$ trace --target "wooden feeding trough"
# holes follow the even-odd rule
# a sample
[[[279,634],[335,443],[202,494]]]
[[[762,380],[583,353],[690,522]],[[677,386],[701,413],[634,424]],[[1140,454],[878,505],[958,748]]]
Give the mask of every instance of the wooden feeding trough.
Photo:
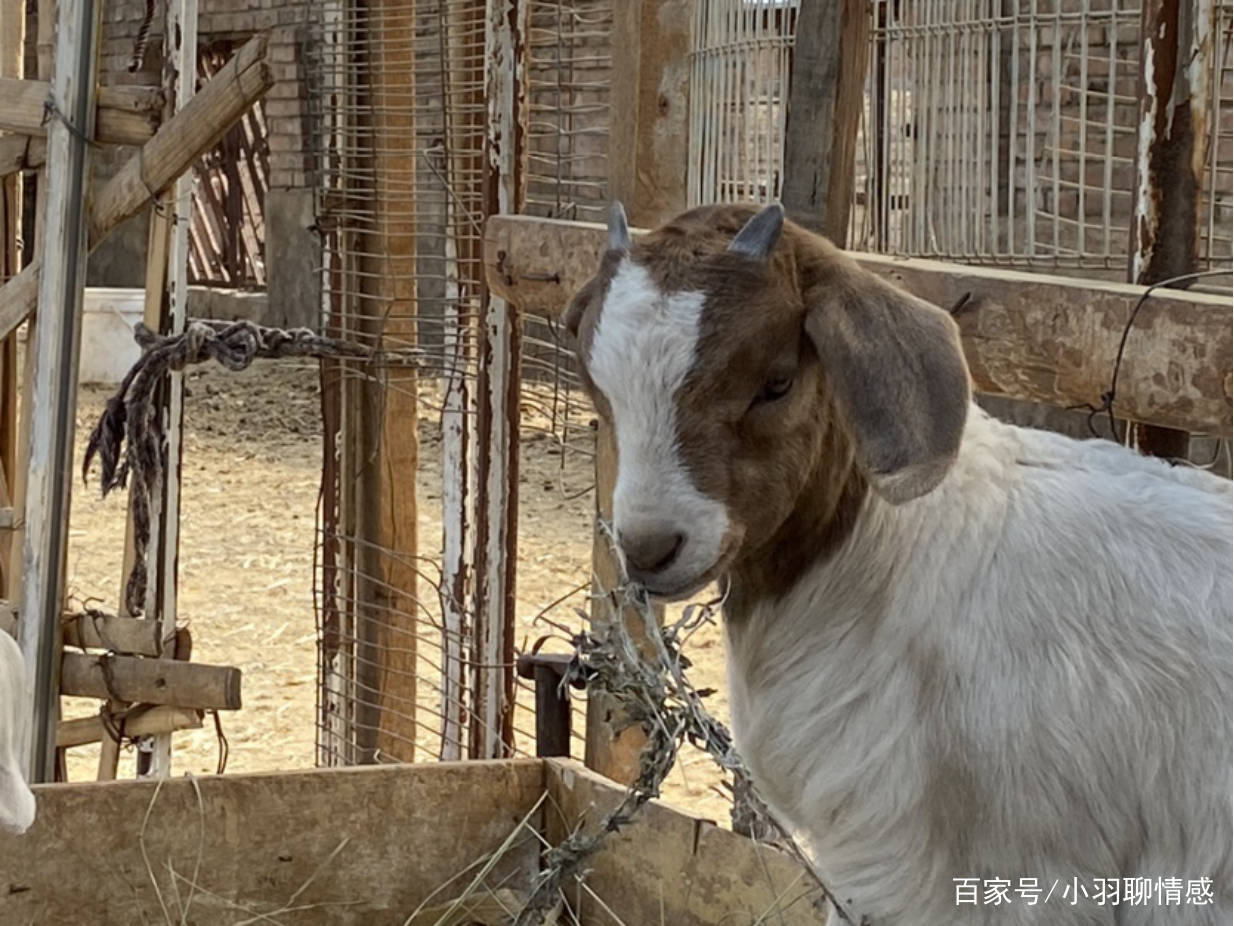
[[[0,834],[0,922],[75,924],[185,923],[390,924],[469,926],[512,922],[544,861],[544,851],[578,829],[594,832],[602,815],[621,800],[624,791],[569,759],[514,760],[347,768],[174,780],[37,785],[38,817],[24,836]],[[578,922],[602,924],[820,924],[826,919],[810,878],[789,855],[652,801],[583,864],[584,880],[568,879],[565,894]],[[556,922],[575,922],[561,913]]]

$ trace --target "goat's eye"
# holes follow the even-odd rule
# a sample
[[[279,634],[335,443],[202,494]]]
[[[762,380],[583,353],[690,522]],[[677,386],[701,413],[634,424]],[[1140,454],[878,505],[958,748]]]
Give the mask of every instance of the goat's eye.
[[[790,374],[773,378],[766,382],[756,400],[756,404],[771,402],[778,400],[789,392],[793,384],[793,378]]]

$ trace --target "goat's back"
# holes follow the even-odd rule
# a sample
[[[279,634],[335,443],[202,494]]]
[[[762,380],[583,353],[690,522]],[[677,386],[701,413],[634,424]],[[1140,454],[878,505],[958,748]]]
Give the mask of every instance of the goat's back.
[[[876,922],[913,923],[1023,922],[1008,911],[967,911],[954,907],[953,877],[1054,880],[1147,877],[1210,878],[1217,906],[1191,909],[1214,923],[1230,905],[1232,544],[1230,483],[1215,476],[1143,458],[1106,442],[1085,442],[1000,424],[974,408],[957,465],[935,492],[900,507],[870,497],[848,542],[776,600],[762,602],[729,626],[734,731],[757,780],[781,814],[810,835],[824,872]],[[1044,923],[1098,922],[1056,906]]]

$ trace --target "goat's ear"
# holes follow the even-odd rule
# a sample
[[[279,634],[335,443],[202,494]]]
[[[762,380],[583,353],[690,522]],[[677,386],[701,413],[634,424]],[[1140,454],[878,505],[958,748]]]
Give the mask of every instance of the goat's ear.
[[[857,459],[876,493],[896,505],[928,493],[943,479],[957,455],[970,401],[970,380],[956,325],[947,313],[853,265],[837,266],[835,273],[827,273],[804,294],[807,308],[806,330],[814,344],[834,393],[837,408],[855,442]]]
[[[620,201],[615,200],[610,206],[608,222],[608,246],[609,250],[623,253],[628,252],[631,243],[626,214],[623,206]]]
[[[784,212],[782,205],[778,202],[768,205],[748,220],[729,245],[728,250],[759,260],[766,259],[779,240],[783,228]]]
[[[587,303],[584,297],[586,291],[581,291],[572,298],[564,315],[564,324],[572,346],[576,343],[582,318],[586,309]]]

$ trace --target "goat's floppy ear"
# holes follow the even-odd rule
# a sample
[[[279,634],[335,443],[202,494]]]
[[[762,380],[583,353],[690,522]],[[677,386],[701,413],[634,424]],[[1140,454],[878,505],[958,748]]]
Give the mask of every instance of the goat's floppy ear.
[[[620,201],[615,200],[610,206],[608,222],[608,248],[613,251],[628,252],[631,243],[626,214],[623,206]]]
[[[839,412],[856,444],[857,459],[875,491],[892,504],[900,504],[929,492],[943,479],[957,455],[970,401],[970,380],[956,325],[946,312],[899,289],[854,265],[840,266],[804,293],[807,309],[806,326],[832,387]]]
[[[778,202],[768,205],[747,221],[728,247],[728,251],[739,253],[758,260],[766,259],[778,242],[783,228],[784,212],[782,205]]]

